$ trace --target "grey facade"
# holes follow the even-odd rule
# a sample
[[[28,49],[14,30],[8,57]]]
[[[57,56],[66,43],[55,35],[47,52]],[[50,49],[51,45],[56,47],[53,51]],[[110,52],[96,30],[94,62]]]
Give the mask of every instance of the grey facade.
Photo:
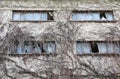
[[[120,73],[120,63],[119,65],[120,60],[119,56],[120,52],[120,25],[119,27],[120,21],[119,22],[120,16],[120,2],[116,0],[117,1],[105,0],[91,0],[93,1],[85,0],[84,1],[78,0],[34,0],[36,1],[28,0],[2,0],[0,3],[0,35],[2,40],[0,44],[4,47],[7,43],[9,50],[0,53],[4,56],[6,60],[2,61],[5,68],[3,68],[4,72],[3,79],[11,79],[9,78],[18,79],[70,79],[68,78],[75,79],[104,79],[119,79]],[[8,42],[4,44],[3,40],[6,40],[7,35],[9,36],[7,41]],[[18,27],[21,31],[13,29]]]

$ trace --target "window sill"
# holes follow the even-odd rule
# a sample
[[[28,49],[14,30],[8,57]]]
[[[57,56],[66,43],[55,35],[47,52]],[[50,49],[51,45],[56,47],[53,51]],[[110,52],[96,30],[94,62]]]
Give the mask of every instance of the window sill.
[[[91,21],[87,20],[81,21],[76,21],[70,20],[70,22],[92,22],[105,23],[114,23],[119,22],[117,20],[111,21]]]
[[[50,20],[44,21],[33,21],[35,20],[31,21],[33,20],[28,21],[24,21],[16,20],[12,20],[9,22],[56,22],[54,20]]]
[[[102,56],[107,56],[108,57],[113,56],[111,57],[118,56],[119,58],[120,54],[120,53],[88,53],[90,54],[86,53],[87,54],[84,53],[82,54],[75,54],[78,56],[99,56],[97,57]]]
[[[21,54],[16,53],[12,54],[1,54],[3,55],[7,56],[5,55],[10,56],[16,56],[14,57],[23,56],[57,56],[57,54],[55,53],[25,53]]]

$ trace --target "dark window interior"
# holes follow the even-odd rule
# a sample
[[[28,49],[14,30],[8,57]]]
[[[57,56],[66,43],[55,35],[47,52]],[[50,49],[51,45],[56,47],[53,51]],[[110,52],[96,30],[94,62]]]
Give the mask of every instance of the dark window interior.
[[[105,12],[100,12],[100,18],[104,17],[105,19],[106,17]]]
[[[98,53],[99,52],[98,47],[96,42],[92,42],[91,45],[92,54],[93,53]]]
[[[29,41],[25,41],[24,44],[25,45],[29,45]]]
[[[42,47],[42,53],[46,53],[45,49]]]
[[[53,17],[53,12],[49,12],[47,13],[48,15],[48,20],[54,20]]]
[[[4,58],[0,57],[0,64],[3,64],[3,59]]]

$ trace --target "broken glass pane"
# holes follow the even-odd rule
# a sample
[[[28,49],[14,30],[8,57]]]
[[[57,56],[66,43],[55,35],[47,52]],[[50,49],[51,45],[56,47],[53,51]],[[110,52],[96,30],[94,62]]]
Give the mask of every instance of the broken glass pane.
[[[113,13],[111,12],[76,12],[72,14],[72,20],[77,21],[102,21],[100,20],[107,21],[113,21]]]
[[[32,52],[35,53],[42,53],[42,45],[37,42],[35,42],[35,44],[33,46]]]
[[[31,53],[32,51],[32,45],[30,41],[25,41],[24,44],[23,52],[26,53]]]
[[[54,53],[56,49],[55,48],[55,42],[45,42],[44,46],[43,44],[43,49],[44,49],[46,53]]]

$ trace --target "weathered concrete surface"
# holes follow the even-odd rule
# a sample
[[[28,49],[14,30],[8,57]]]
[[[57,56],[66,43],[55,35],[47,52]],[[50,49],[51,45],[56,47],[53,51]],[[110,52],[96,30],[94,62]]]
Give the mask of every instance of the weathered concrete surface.
[[[74,25],[73,27],[79,26],[80,28],[77,35],[76,36],[76,40],[103,40],[103,41],[106,40],[119,40],[119,34],[118,36],[119,30],[119,20],[120,16],[119,12],[120,12],[119,10],[113,10],[114,14],[114,17],[116,22],[101,22],[103,23],[99,22],[74,22],[74,21],[70,23],[73,23]],[[57,27],[57,25],[55,25],[59,22],[63,22],[64,23],[69,21],[70,19],[68,20],[69,17],[71,12],[72,11],[68,11],[64,10],[60,11],[56,10],[56,12],[54,12],[54,21],[47,22],[11,22],[12,20],[12,10],[4,11],[1,10],[1,14],[2,13],[0,17],[1,17],[1,36],[5,36],[5,35],[8,30],[8,28],[10,28],[14,27],[14,24],[16,23],[18,28],[19,27],[23,29],[22,30],[25,32],[28,32],[33,36],[35,37],[40,35],[40,33],[44,32],[45,29],[49,27]],[[11,26],[9,25],[10,23],[11,25]],[[96,10],[98,9],[93,9]]]
[[[1,38],[4,38],[5,37],[8,30],[9,29],[11,29],[16,23],[18,28],[19,27],[20,27],[24,33],[29,33],[31,37],[32,36],[36,38],[36,40],[40,40],[40,34],[45,32],[44,31],[49,27],[53,27],[54,28],[59,26],[55,25],[59,22],[61,22],[65,23],[69,21],[71,20],[67,18],[71,15],[71,11],[74,10],[113,10],[114,16],[116,22],[72,22],[70,22],[74,24],[73,28],[74,27],[78,26],[80,28],[76,34],[74,41],[78,40],[87,41],[97,41],[120,40],[120,36],[118,34],[120,28],[119,27],[120,21],[119,23],[120,13],[120,3],[115,1],[113,2],[110,1],[112,0],[33,0],[3,0],[1,1],[0,2],[0,34]],[[46,22],[13,22],[12,19],[12,10],[54,10],[54,21]],[[55,74],[59,74],[59,65],[53,62],[49,63],[44,62],[43,59],[47,59],[45,56],[42,56],[38,57],[29,57],[25,59],[26,63],[26,66],[23,60],[23,57],[8,57],[13,60],[20,66],[27,69],[30,69],[30,71],[34,71],[38,73],[41,70],[49,69],[50,66],[55,66],[57,67],[52,70]],[[103,72],[105,68],[109,68],[109,66],[112,66],[116,64],[118,62],[115,62],[116,60],[119,61],[119,58],[117,59],[113,57],[87,57],[87,59],[86,56],[82,58],[79,57],[79,61],[80,60],[89,64],[88,61],[91,61],[95,67],[98,69],[100,73]],[[11,75],[17,79],[38,79],[26,74],[22,74],[22,75],[15,73],[20,71],[15,65],[14,63],[6,61],[6,65],[9,73],[9,75]],[[68,62],[70,63],[65,63],[65,65],[70,67],[71,68],[75,67],[75,61],[77,61],[78,60],[74,60],[73,64],[71,64],[71,60],[69,58],[65,57],[64,56],[65,59],[63,60]],[[54,58],[53,57],[49,57],[48,59],[53,60],[59,61],[60,56],[58,56]],[[81,74],[86,75],[86,72],[82,70]],[[42,76],[46,76],[43,71]],[[43,60],[41,61],[36,59],[36,58],[41,59]],[[97,62],[99,66],[95,66],[96,64]],[[4,79],[8,79],[10,78],[4,77]],[[74,48],[74,53],[76,53],[76,51]],[[73,73],[76,74],[77,71]],[[59,50],[56,50],[59,52],[60,48]],[[59,45],[56,46],[59,47]],[[0,71],[2,69],[1,67]]]
[[[98,4],[103,6],[104,4],[111,5],[115,5],[116,7],[116,3],[118,5],[120,5],[119,0],[94,0],[88,1],[90,0],[83,0],[85,1],[81,0],[33,0],[35,1],[31,0],[16,0],[18,1],[14,0],[9,0],[5,1],[7,0],[4,0],[0,1],[0,7],[12,7],[10,8],[17,7],[17,8],[24,7],[22,8],[27,7],[31,8],[32,7],[33,8],[38,7],[36,8],[41,7],[52,7],[50,8],[59,7],[81,7],[81,4],[93,4],[91,5],[95,4]],[[88,7],[87,5],[86,8]]]
[[[120,59],[119,57],[111,57],[113,56],[107,57],[99,57],[89,56],[85,57],[87,56],[79,57],[78,55],[78,60],[77,58],[74,62],[69,59],[69,57],[64,57],[64,62],[65,62],[64,64],[61,60],[60,62],[59,56],[55,57],[50,57],[40,56],[34,57],[35,56],[31,57],[28,57],[24,59],[24,57],[9,57],[10,59],[15,61],[15,63],[11,62],[6,62],[7,69],[9,73],[9,75],[10,75],[17,79],[25,79],[25,78],[29,79],[33,78],[34,79],[38,79],[35,77],[31,76],[31,75],[26,73],[22,74],[17,74],[22,70],[16,66],[18,66],[22,67],[26,69],[27,69],[32,72],[37,72],[35,73],[42,75],[40,76],[46,77],[47,74],[45,73],[46,69],[48,72],[49,70],[53,72],[54,74],[59,75],[61,74],[61,70],[64,71],[64,69],[60,69],[61,65],[65,66],[63,67],[65,68],[69,67],[69,69],[73,69],[74,71],[73,70],[72,74],[77,75],[95,75],[95,72],[99,72],[97,73],[102,74],[104,73],[105,75],[110,74],[108,71],[111,71],[111,73],[118,73],[120,72],[119,70],[119,66],[118,68]],[[88,67],[84,66],[85,65],[81,66],[82,63],[86,64],[87,66],[88,64]],[[5,77],[5,79],[10,79],[6,77]],[[92,69],[95,71],[94,73],[92,70]],[[69,72],[68,73],[69,75]]]

